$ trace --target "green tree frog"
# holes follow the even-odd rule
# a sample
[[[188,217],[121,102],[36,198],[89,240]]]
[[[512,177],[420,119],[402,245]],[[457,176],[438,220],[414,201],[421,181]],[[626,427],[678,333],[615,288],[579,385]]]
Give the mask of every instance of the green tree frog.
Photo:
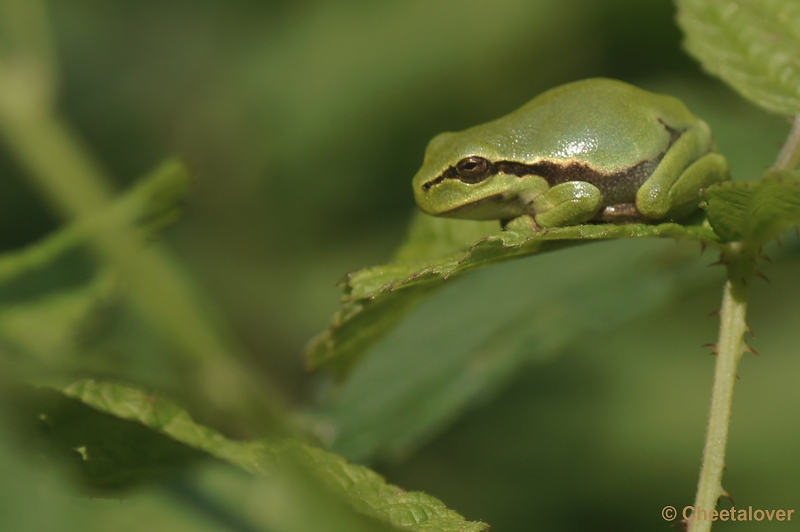
[[[692,114],[678,98],[652,93],[613,79],[589,79],[552,88],[505,117],[455,133],[441,133],[429,142],[422,167],[412,181],[416,202],[424,212],[438,216],[484,220],[498,219],[511,228],[552,228],[594,221],[616,222],[680,220],[693,212],[699,206],[701,189],[730,178],[727,160],[714,150],[711,130],[705,122]]]

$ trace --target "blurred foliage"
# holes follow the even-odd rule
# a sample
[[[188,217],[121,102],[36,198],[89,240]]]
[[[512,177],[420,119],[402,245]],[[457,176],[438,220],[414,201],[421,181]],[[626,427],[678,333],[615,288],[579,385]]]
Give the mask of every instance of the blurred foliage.
[[[436,532],[480,532],[487,527],[481,523],[465,523],[463,518],[429,495],[404,491],[386,483],[378,474],[325,451],[308,446],[294,439],[239,442],[227,439],[217,432],[195,423],[183,409],[162,398],[147,395],[134,388],[91,381],[80,381],[66,388],[63,394],[52,390],[17,390],[11,398],[19,424],[33,434],[40,452],[62,458],[77,470],[90,494],[103,497],[120,496],[125,488],[150,481],[174,477],[190,463],[209,456],[232,465],[263,480],[261,487],[254,481],[251,489],[280,490],[285,504],[293,504],[295,509],[267,503],[261,512],[246,516],[253,529],[317,530],[322,529],[352,531],[408,529]],[[346,510],[345,501],[358,509],[359,513]]]
[[[667,526],[659,516],[662,506],[690,504],[696,480],[713,362],[698,346],[714,340],[716,323],[703,317],[717,306],[722,272],[701,267],[716,257],[699,256],[698,246],[661,241],[602,242],[504,264],[453,280],[375,345],[344,386],[305,372],[301,354],[306,341],[325,327],[339,304],[335,282],[345,272],[388,261],[401,241],[414,207],[409,183],[430,137],[503,115],[548,87],[591,76],[616,77],[655,91],[674,94],[712,125],[719,150],[729,158],[735,179],[756,179],[774,161],[789,125],[757,109],[721,83],[710,79],[681,50],[674,6],[667,0],[410,1],[401,3],[180,0],[106,2],[47,2],[58,83],[57,107],[81,145],[94,154],[116,189],[127,187],[167,156],[182,155],[196,174],[183,220],[157,239],[174,251],[175,272],[205,294],[195,299],[243,355],[237,360],[254,383],[278,388],[301,423],[344,456],[371,461],[390,483],[434,495],[471,521],[487,521],[497,530],[639,530]],[[12,379],[61,387],[77,378],[108,378],[181,400],[195,418],[230,435],[251,434],[243,418],[213,411],[193,375],[196,364],[121,298],[119,277],[85,245],[74,226],[66,226],[37,247],[22,249],[56,230],[58,223],[10,145],[0,143],[0,247],[4,260],[34,255],[45,246],[63,246],[30,272],[0,288],[0,387]],[[194,470],[151,476],[145,468],[133,475],[147,481],[123,502],[73,498],[82,445],[61,446],[66,465],[55,467],[29,451],[10,399],[0,419],[0,466],[9,480],[0,484],[0,528],[11,530],[277,530],[367,527],[297,468],[267,480],[203,456]],[[774,285],[758,284],[749,309],[761,359],[744,361],[734,412],[726,485],[739,505],[792,509],[800,475],[795,449],[800,426],[789,406],[798,402],[796,346],[798,239],[784,234],[783,247],[765,246],[776,263],[762,267]],[[175,450],[175,441],[117,417],[120,436],[135,448],[153,441]],[[425,250],[405,248],[397,256],[404,260],[450,252],[473,237],[451,235],[454,248],[441,248],[437,236]],[[304,501],[319,501],[319,516],[341,516],[325,523],[303,520]],[[107,416],[74,400],[49,396],[90,416]],[[236,386],[218,373],[221,396]],[[195,464],[195,452],[179,446],[181,459]],[[171,212],[147,232],[176,220]]]
[[[769,111],[791,117],[800,114],[800,67],[795,59],[800,53],[800,5],[792,0],[782,0],[729,2],[725,0],[678,0],[679,22],[686,35],[686,48],[709,71],[727,82],[743,95]]]
[[[43,382],[52,377],[65,384],[84,371],[120,378],[148,379],[137,369],[146,353],[138,351],[128,356],[114,356],[107,351],[112,344],[120,354],[126,353],[125,342],[112,333],[124,321],[125,311],[118,298],[118,278],[109,268],[95,263],[87,246],[92,233],[91,224],[72,224],[56,232],[35,245],[0,256],[0,338],[7,349],[18,353],[16,370],[35,382]],[[182,201],[191,183],[184,165],[172,161],[143,179],[102,216],[102,220],[117,219],[122,222],[135,224],[145,238],[151,239],[159,229],[175,221],[180,214]],[[158,379],[166,385],[168,380]]]

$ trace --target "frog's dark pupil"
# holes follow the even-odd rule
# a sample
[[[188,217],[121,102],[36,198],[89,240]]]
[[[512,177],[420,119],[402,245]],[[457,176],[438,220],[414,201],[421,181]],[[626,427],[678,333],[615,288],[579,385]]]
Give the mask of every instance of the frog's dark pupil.
[[[457,172],[460,180],[466,183],[477,183],[486,179],[489,175],[490,165],[489,161],[481,157],[476,156],[473,156],[462,159],[457,165]]]

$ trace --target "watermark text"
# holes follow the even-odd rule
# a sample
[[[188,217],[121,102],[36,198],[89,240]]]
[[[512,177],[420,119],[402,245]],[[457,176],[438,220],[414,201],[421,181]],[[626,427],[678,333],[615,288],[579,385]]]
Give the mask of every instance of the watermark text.
[[[795,510],[777,509],[772,509],[768,510],[759,508],[755,509],[751,506],[744,508],[731,507],[730,509],[716,510],[717,509],[708,510],[692,507],[694,506],[685,506],[682,511],[681,516],[685,522],[690,522],[694,520],[705,521],[791,521]],[[662,509],[662,516],[665,521],[673,521],[678,515],[677,509],[672,506],[667,506]]]

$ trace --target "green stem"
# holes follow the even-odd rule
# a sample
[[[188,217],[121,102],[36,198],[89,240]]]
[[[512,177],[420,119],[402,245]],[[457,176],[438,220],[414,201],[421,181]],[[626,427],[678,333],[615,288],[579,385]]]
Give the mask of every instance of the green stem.
[[[800,163],[800,114],[792,121],[792,128],[788,137],[782,148],[777,160],[772,169],[791,171],[795,169]]]
[[[725,285],[720,316],[721,320],[719,338],[716,348],[717,357],[709,419],[698,488],[694,506],[693,518],[689,524],[688,532],[707,532],[711,530],[712,522],[710,512],[715,509],[718,499],[727,494],[721,483],[725,462],[725,456],[733,397],[734,387],[737,377],[737,367],[746,347],[744,335],[747,329],[746,316],[748,286],[755,272],[751,258],[740,243],[731,243],[726,248],[723,259],[727,260],[728,279]]]

